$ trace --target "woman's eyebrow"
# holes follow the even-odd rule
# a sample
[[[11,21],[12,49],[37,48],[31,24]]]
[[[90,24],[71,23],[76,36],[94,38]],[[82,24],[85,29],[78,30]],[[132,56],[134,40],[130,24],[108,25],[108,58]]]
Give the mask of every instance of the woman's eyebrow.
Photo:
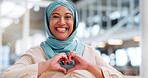
[[[59,15],[59,13],[52,13],[52,15],[56,14]]]
[[[65,13],[68,14],[72,15],[72,13]]]
[[[60,15],[59,13],[52,13],[53,16],[55,14]],[[68,14],[72,15],[72,13],[67,13],[64,15]]]

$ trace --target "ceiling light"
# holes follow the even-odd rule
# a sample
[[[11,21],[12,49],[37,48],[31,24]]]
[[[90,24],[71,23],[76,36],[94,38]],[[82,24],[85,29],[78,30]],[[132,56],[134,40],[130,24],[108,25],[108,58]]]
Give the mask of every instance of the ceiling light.
[[[123,44],[123,40],[117,39],[110,39],[109,41],[108,39],[108,44],[111,45],[122,45]]]
[[[97,44],[98,48],[104,48],[106,44],[104,42],[100,42]]]
[[[140,37],[139,36],[135,36],[133,39],[133,41],[138,42],[140,41]]]

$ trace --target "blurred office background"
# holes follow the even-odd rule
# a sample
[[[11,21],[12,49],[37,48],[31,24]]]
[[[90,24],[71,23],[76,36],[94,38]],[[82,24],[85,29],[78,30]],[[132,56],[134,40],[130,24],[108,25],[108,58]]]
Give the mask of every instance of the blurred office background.
[[[139,47],[140,35],[140,25],[139,0],[68,0],[75,4],[76,7],[78,12],[79,20],[79,26],[77,35],[77,39],[82,42],[92,46],[96,48],[96,49],[101,55],[107,63],[108,63],[124,74],[124,75],[129,76],[135,78],[139,78],[140,74],[140,69],[139,69],[141,62],[141,48]],[[44,10],[46,6],[52,2],[52,0],[0,0],[0,73],[10,66],[10,65],[14,64],[21,55],[29,48],[33,46],[38,45],[43,41],[46,40],[46,35],[44,25]]]

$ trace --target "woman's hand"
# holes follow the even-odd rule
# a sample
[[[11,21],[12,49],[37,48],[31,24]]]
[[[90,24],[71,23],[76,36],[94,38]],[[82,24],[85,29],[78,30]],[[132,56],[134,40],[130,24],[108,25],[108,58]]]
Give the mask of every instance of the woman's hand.
[[[60,70],[64,72],[65,73],[66,73],[66,69],[65,68],[60,66],[59,61],[64,61],[64,64],[65,66],[68,61],[67,55],[64,53],[60,53],[58,54],[57,54],[50,59],[49,62],[48,70]]]
[[[72,68],[68,69],[66,73],[68,73],[75,70],[87,70],[88,64],[88,62],[84,60],[81,56],[74,52],[71,51],[67,53],[67,55],[69,62],[72,60],[76,61],[75,62],[74,66]]]
[[[66,73],[66,69],[65,68],[60,66],[59,61],[64,61],[64,66],[68,61],[68,59],[66,54],[64,53],[61,53],[57,54],[50,59],[46,61],[40,62],[38,66],[38,76],[42,74],[44,71],[49,70],[60,70],[64,72],[65,73]]]
[[[68,55],[68,59],[69,61],[74,60],[75,62],[74,66],[72,68],[68,69],[66,73],[68,73],[75,70],[86,70],[90,72],[97,78],[104,78],[103,73],[101,67],[96,65],[92,63],[87,62],[87,61],[77,54],[77,53],[70,51],[69,53],[68,51],[67,57]]]

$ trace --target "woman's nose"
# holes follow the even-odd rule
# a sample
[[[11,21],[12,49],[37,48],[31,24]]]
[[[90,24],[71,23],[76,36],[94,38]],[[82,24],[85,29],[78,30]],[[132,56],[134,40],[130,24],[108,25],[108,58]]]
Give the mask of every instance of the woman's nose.
[[[67,23],[65,23],[65,19],[64,18],[60,18],[59,22],[57,23],[61,26],[63,26]]]

